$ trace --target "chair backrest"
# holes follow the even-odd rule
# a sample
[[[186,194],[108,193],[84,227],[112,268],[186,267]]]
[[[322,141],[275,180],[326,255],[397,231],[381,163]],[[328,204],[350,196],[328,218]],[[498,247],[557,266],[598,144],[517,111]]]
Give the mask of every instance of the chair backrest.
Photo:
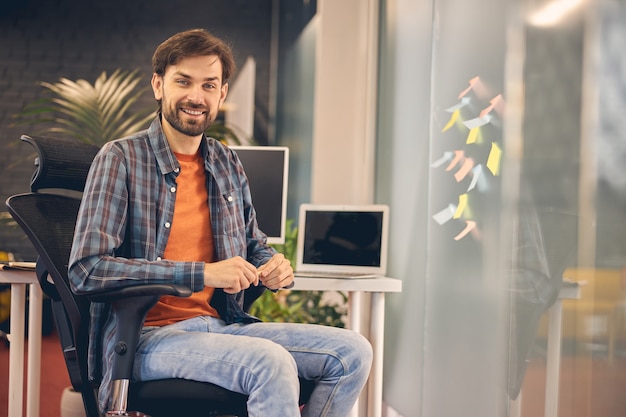
[[[87,175],[94,157],[99,150],[96,145],[72,140],[39,136],[22,135],[20,139],[34,146],[38,156],[35,161],[36,169],[31,180],[31,191],[35,192],[45,189],[57,189],[70,190],[82,192],[86,181]]]
[[[75,225],[80,203],[80,197],[38,191],[44,189],[82,191],[84,186],[89,167],[98,148],[92,145],[64,140],[48,138],[23,136],[23,140],[33,145],[38,152],[37,169],[31,182],[31,192],[9,197],[6,203],[8,210],[27,235],[39,256],[37,263],[37,275],[43,290],[52,300],[53,314],[68,371],[73,388],[81,393],[88,417],[99,417],[96,403],[95,388],[89,380],[87,363],[89,315],[89,300],[74,295],[69,287],[68,272],[69,256],[72,244]]]

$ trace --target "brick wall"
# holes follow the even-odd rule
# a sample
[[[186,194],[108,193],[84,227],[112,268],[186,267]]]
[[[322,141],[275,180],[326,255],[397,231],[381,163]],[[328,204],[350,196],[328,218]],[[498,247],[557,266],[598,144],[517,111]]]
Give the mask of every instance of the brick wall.
[[[166,38],[177,31],[198,27],[206,28],[232,44],[238,65],[242,65],[247,56],[253,56],[257,63],[257,72],[255,138],[262,143],[267,140],[267,119],[269,96],[271,13],[272,0],[212,0],[181,2],[157,0],[111,0],[101,1],[67,0],[17,0],[11,2],[11,8],[3,4],[0,15],[0,212],[5,211],[4,202],[9,195],[26,191],[33,171],[32,152],[29,146],[19,141],[20,134],[29,133],[28,127],[12,126],[12,115],[19,111],[23,105],[37,98],[43,90],[36,84],[41,81],[56,82],[61,76],[73,79],[82,78],[92,82],[103,70],[110,74],[117,68],[139,69],[147,86],[151,75],[150,60],[155,47]],[[0,250],[13,251],[19,259],[33,260],[35,255],[27,240],[17,228],[0,226]],[[147,92],[144,105],[153,103],[152,95]]]

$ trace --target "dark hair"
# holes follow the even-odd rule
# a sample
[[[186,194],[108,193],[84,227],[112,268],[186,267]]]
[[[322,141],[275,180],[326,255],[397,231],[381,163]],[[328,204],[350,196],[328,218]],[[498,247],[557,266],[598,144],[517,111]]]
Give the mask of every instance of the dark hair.
[[[220,59],[222,66],[222,84],[226,84],[234,72],[236,67],[231,48],[225,42],[203,29],[193,29],[175,34],[166,40],[157,47],[152,58],[152,64],[154,73],[163,76],[168,65],[175,65],[181,58],[199,56],[215,55]]]

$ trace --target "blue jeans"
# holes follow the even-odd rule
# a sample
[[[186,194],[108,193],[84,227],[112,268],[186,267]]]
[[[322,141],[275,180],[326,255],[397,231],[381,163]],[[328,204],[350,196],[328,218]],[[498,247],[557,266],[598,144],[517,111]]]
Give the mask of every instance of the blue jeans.
[[[372,355],[371,345],[363,336],[350,330],[310,324],[279,323],[225,324],[222,320],[210,317],[199,317],[162,327],[145,327],[141,335],[134,366],[134,378],[142,381],[175,377],[214,383],[230,390],[248,395],[248,411],[250,417],[265,417],[269,416],[294,417],[305,416],[344,417],[348,415],[366,382],[371,367]],[[310,399],[301,412],[298,405],[299,391],[298,376],[318,381]]]

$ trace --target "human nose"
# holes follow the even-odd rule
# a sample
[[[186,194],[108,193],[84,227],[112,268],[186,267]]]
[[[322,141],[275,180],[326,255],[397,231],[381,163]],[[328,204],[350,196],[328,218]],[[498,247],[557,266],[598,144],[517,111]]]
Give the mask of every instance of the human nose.
[[[187,94],[187,98],[189,102],[196,103],[201,103],[203,99],[203,93],[202,86],[200,85],[192,85],[190,89],[188,90]]]

